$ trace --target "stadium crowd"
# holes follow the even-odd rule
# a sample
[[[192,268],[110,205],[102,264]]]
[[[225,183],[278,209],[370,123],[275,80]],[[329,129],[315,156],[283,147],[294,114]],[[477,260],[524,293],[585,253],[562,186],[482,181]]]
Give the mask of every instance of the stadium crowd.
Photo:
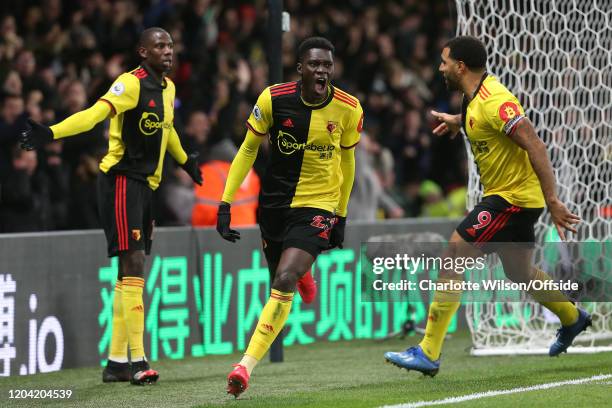
[[[175,46],[174,66],[170,75],[177,87],[175,124],[186,152],[199,151],[202,164],[213,160],[230,161],[245,134],[245,121],[260,91],[267,86],[266,35],[266,0],[249,1],[187,0],[47,0],[5,2],[0,8],[0,232],[99,228],[95,197],[97,165],[107,148],[107,122],[84,134],[50,143],[41,151],[21,151],[16,142],[28,116],[49,125],[89,106],[105,93],[116,76],[138,65],[135,49],[140,31],[149,26],[162,26],[172,35]],[[284,81],[296,80],[296,48],[303,38],[322,34],[335,44],[335,84],[360,99],[365,113],[363,141],[358,147],[358,168],[348,219],[462,215],[467,172],[462,138],[437,138],[430,133],[434,124],[429,110],[460,112],[460,95],[448,92],[437,70],[441,46],[455,33],[448,1],[425,2],[417,0],[328,2],[321,0],[285,0],[284,7],[291,15],[291,31],[283,35],[282,61]],[[164,181],[156,194],[157,225],[178,225],[191,223],[191,207],[195,203],[192,181],[181,172],[171,160],[165,160]],[[263,148],[254,168],[260,173],[267,154]]]

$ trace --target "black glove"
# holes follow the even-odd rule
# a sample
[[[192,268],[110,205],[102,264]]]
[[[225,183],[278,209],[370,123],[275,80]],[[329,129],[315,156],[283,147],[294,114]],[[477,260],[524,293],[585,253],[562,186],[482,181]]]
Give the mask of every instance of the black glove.
[[[20,139],[20,147],[25,150],[33,150],[39,148],[52,141],[53,141],[53,133],[49,127],[36,122],[31,119],[27,119],[26,128],[21,132]]]
[[[188,157],[185,163],[181,165],[183,169],[192,179],[195,183],[201,186],[203,181],[202,174],[198,162],[197,157],[198,159],[199,153],[197,152],[192,152]]]
[[[217,219],[217,225],[216,229],[223,239],[233,242],[235,242],[240,239],[240,234],[238,231],[230,229],[231,217],[230,204],[223,202],[222,201],[218,208]]]
[[[329,245],[328,250],[336,247],[343,249],[343,244],[345,233],[346,217],[336,216],[334,224],[330,234]]]

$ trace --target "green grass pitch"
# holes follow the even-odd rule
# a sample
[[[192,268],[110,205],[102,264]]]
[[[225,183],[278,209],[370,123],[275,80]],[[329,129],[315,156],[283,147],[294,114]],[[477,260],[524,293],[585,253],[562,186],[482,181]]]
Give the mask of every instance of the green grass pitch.
[[[304,346],[294,346],[285,349],[285,363],[270,364],[267,358],[256,368],[248,390],[237,400],[225,393],[225,378],[232,365],[240,359],[239,355],[192,358],[178,361],[166,360],[155,362],[151,365],[160,371],[160,381],[155,385],[143,387],[132,386],[125,383],[105,384],[101,383],[101,368],[68,369],[53,373],[0,379],[0,407],[68,406],[77,407],[313,407],[371,407],[427,400],[435,400],[481,392],[516,388],[612,373],[612,353],[585,355],[563,355],[558,358],[535,356],[471,357],[467,351],[471,343],[466,332],[446,341],[440,373],[434,378],[425,377],[417,373],[401,370],[384,362],[383,353],[388,350],[397,351],[415,343],[418,337],[380,342],[365,340],[346,342],[322,342]],[[588,383],[469,401],[452,406],[539,407],[609,407],[612,390],[612,378]],[[74,395],[68,400],[9,400],[9,389],[71,389]]]

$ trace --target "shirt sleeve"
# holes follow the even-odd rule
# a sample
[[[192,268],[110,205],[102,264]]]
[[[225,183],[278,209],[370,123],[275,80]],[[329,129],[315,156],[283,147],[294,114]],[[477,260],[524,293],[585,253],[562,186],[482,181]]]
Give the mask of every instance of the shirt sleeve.
[[[91,107],[85,110],[75,113],[59,123],[50,127],[53,133],[55,139],[57,139],[82,133],[91,130],[95,125],[104,120],[112,113],[108,105],[102,101],[98,101]]]
[[[245,139],[233,160],[228,173],[223,195],[222,196],[222,201],[230,204],[234,201],[234,197],[253,165],[256,159],[258,150],[263,138],[255,134],[249,129],[246,134]]]
[[[173,127],[170,132],[168,139],[167,150],[171,155],[175,159],[179,165],[184,165],[188,157],[181,144],[179,136],[174,127]]]
[[[501,132],[507,135],[511,135],[515,128],[516,124],[522,120],[525,116],[524,110],[517,98],[509,92],[492,97],[490,101],[487,101],[485,108],[487,120],[494,130]]]
[[[356,107],[352,110],[348,120],[347,126],[345,128],[342,134],[340,144],[341,148],[346,149],[352,148],[359,143],[360,138],[360,134],[362,130],[363,126],[363,110],[359,102]]]
[[[99,99],[111,105],[114,116],[136,107],[139,98],[140,88],[140,80],[130,73],[122,73],[111,86],[108,92]]]
[[[260,95],[247,121],[247,127],[254,133],[260,136],[266,135],[273,124],[271,94],[268,86]]]

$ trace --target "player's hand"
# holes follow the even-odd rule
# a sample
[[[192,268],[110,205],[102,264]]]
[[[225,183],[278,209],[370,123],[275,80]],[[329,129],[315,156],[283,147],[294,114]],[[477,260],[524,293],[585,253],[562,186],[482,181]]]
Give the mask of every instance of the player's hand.
[[[231,217],[231,213],[230,211],[231,207],[229,203],[221,202],[218,208],[217,219],[217,224],[216,229],[223,239],[227,240],[231,242],[235,242],[240,239],[240,234],[238,231],[230,229]]]
[[[330,236],[328,249],[331,249],[337,247],[341,249],[343,248],[343,244],[345,233],[346,217],[336,216],[334,224],[332,228]]]
[[[439,136],[443,135],[449,132],[452,140],[454,138],[461,128],[461,115],[453,115],[445,113],[441,113],[433,110],[431,112],[432,116],[442,123],[437,126],[433,131],[434,135]]]
[[[52,141],[53,141],[53,133],[49,127],[36,122],[31,119],[27,119],[25,129],[21,133],[19,143],[20,141],[20,147],[25,150],[33,150],[39,148]]]
[[[201,186],[203,181],[203,180],[200,168],[198,164],[198,160],[199,152],[193,152],[188,156],[187,161],[183,164],[181,166],[184,170],[192,179],[195,183]]]
[[[581,220],[579,216],[570,212],[564,204],[557,199],[555,199],[548,203],[547,203],[549,211],[550,211],[552,220],[556,227],[559,236],[564,242],[566,238],[564,231],[565,230],[576,233],[577,231],[574,225],[578,224]]]

